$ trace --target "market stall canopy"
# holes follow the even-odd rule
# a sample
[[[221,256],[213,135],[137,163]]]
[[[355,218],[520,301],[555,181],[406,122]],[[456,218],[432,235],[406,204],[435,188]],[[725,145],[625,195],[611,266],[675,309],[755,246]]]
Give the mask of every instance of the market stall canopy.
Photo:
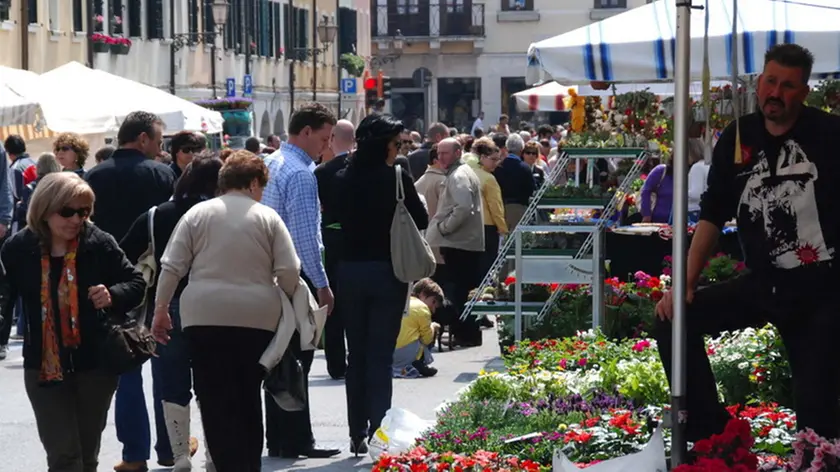
[[[29,71],[0,66],[0,128],[17,125],[29,125],[34,124],[39,120],[40,110],[38,103],[19,94],[13,88],[21,84],[38,79],[38,75],[33,72]]]
[[[594,89],[591,85],[568,86],[552,81],[514,94],[518,110],[524,112],[532,112],[539,111],[543,112],[566,111],[569,105],[568,101],[570,88],[580,96],[593,97],[608,97],[626,93],[646,91],[662,97],[669,97],[674,95],[674,83],[624,84],[612,84],[605,90]],[[702,83],[698,82],[691,85],[690,92],[692,96],[698,97],[702,96]],[[710,84],[714,87],[725,87],[729,82],[715,81]]]
[[[529,76],[534,76],[535,69],[540,69],[561,83],[580,84],[592,81],[621,82],[649,82],[673,79],[676,53],[676,0],[658,0],[651,3],[576,30],[532,44],[528,52]],[[835,0],[810,0],[799,3],[774,0],[739,0],[737,25],[738,71],[743,74],[761,73],[764,53],[771,46],[781,43],[796,43],[809,49],[815,55],[814,74],[840,71],[840,11]],[[695,3],[706,7],[704,11],[694,11],[691,15],[691,48],[690,67],[693,81],[702,79],[705,20],[709,14],[709,51],[711,79],[729,79],[733,73],[731,63],[733,0],[702,0]]]
[[[76,62],[71,62],[41,75],[22,93],[25,97],[37,100],[43,110],[47,126],[53,131],[71,131],[81,134],[112,133],[117,131],[122,120],[133,111],[144,110],[155,114],[162,118],[167,134],[181,131],[201,131],[209,133],[218,133],[222,131],[223,118],[220,113],[202,107],[156,88],[98,70],[94,70]],[[86,119],[81,123],[75,118],[81,114]]]

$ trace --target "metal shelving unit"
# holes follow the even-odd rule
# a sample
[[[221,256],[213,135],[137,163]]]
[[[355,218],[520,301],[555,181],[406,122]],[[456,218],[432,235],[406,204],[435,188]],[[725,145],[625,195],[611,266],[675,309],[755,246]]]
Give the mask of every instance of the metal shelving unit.
[[[576,149],[565,150],[541,187],[537,190],[518,225],[502,244],[496,259],[472,298],[467,304],[461,316],[463,320],[472,313],[514,316],[514,334],[517,341],[522,339],[523,316],[536,316],[539,321],[548,314],[556,301],[561,290],[555,290],[547,302],[522,302],[522,284],[591,284],[593,294],[593,326],[600,325],[604,306],[603,286],[605,262],[604,232],[608,222],[648,158],[648,153],[642,148]],[[611,199],[607,200],[546,197],[546,193],[572,159],[586,161],[589,168],[594,168],[590,163],[599,158],[634,158],[634,164]],[[559,208],[593,210],[602,210],[601,217],[596,224],[533,224],[538,210],[551,210]],[[588,233],[581,247],[574,249],[523,248],[523,233]],[[514,260],[514,301],[482,301],[483,292],[497,281],[499,272],[508,260]]]

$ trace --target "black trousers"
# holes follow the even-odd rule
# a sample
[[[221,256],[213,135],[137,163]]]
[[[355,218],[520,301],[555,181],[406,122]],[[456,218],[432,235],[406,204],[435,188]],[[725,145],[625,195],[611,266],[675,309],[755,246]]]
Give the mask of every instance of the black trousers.
[[[479,273],[479,269],[484,252],[468,251],[445,247],[440,250],[447,265],[447,274],[444,289],[446,296],[454,306],[459,317],[463,310],[464,306],[468,300],[469,292],[478,286],[482,282]],[[461,322],[457,317],[452,326],[452,333],[457,341],[470,344],[481,344],[482,338],[480,327],[476,316],[471,315]]]
[[[498,256],[499,248],[499,233],[497,227],[494,225],[484,225],[485,243],[485,249],[481,259],[481,263],[478,268],[480,280],[483,280],[484,277],[490,269]]]
[[[327,319],[324,329],[324,347],[328,374],[334,378],[341,378],[345,376],[347,365],[347,355],[345,339],[344,304],[338,295],[338,265],[344,254],[344,244],[341,231],[327,228],[322,231],[325,250],[325,268],[335,299],[335,303],[332,313]]]
[[[212,459],[218,472],[257,472],[261,471],[262,435],[261,386],[265,371],[259,364],[259,359],[274,336],[273,332],[249,328],[210,326],[193,326],[183,329],[187,340],[193,373],[194,387],[200,409],[205,436]]]
[[[392,396],[392,372],[394,351],[401,327],[402,315],[407,302],[408,285],[395,278],[391,261],[343,261],[339,268],[341,296],[346,302],[347,337],[349,350],[349,358],[346,382],[349,434],[352,439],[369,438],[375,433],[391,404]]]
[[[265,437],[268,450],[273,451],[291,453],[302,453],[314,447],[315,441],[311,423],[308,393],[308,378],[314,358],[314,350],[302,351],[300,347],[300,339],[299,332],[294,332],[286,352],[291,352],[300,363],[304,374],[305,388],[307,392],[307,401],[304,409],[300,411],[290,412],[281,409],[270,396],[265,396],[265,404],[266,426]],[[311,282],[305,275],[300,274],[314,295],[315,289]]]
[[[697,291],[686,312],[687,404],[689,415],[687,426],[688,440],[694,442],[722,431],[729,417],[723,405],[719,404],[715,382],[704,344],[704,335],[716,336],[721,332],[761,326],[769,322],[778,328],[787,351],[793,379],[793,391],[799,429],[809,427],[825,438],[837,438],[840,434],[840,405],[837,398],[840,393],[840,348],[836,340],[840,325],[836,303],[829,294],[840,277],[814,267],[791,270],[782,276],[775,275],[771,278],[751,274]],[[657,321],[654,331],[662,361],[670,381],[672,369],[672,323]]]

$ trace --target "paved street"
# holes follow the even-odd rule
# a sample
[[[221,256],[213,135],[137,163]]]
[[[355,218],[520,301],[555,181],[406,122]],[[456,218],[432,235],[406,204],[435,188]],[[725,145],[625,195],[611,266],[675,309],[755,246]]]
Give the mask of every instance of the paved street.
[[[355,459],[347,451],[348,447],[346,406],[343,382],[330,379],[326,372],[322,350],[317,354],[310,378],[310,387],[313,426],[319,444],[342,449],[343,453],[334,460],[299,460],[295,461],[264,458],[263,471],[306,471],[329,472],[370,470],[371,459]],[[14,342],[9,359],[0,362],[0,469],[4,472],[42,472],[47,470],[43,450],[39,441],[32,411],[24,390],[22,378],[22,361],[19,342]],[[425,419],[433,420],[435,408],[442,402],[455,396],[456,392],[476,377],[479,370],[493,364],[498,355],[498,346],[495,330],[484,330],[484,346],[478,348],[462,349],[451,352],[435,353],[435,365],[440,371],[436,377],[428,379],[394,380],[393,405],[411,410]],[[121,459],[121,445],[117,440],[112,415],[103,437],[99,471],[107,472]],[[144,374],[147,404],[151,406],[151,373],[147,363]],[[194,435],[202,438],[199,412],[193,406],[193,427],[198,429]],[[203,444],[196,458],[194,470],[203,470]],[[157,468],[153,452],[152,471],[164,471],[169,469]]]

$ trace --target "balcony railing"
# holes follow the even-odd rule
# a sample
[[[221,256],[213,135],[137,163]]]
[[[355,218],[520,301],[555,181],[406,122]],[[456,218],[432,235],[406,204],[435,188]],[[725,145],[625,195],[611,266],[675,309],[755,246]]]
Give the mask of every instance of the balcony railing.
[[[372,18],[372,37],[481,37],[485,36],[484,21],[484,4],[473,4],[467,0],[461,2],[439,3],[431,4],[418,2],[418,4],[389,2],[389,5],[379,5],[374,7]]]

